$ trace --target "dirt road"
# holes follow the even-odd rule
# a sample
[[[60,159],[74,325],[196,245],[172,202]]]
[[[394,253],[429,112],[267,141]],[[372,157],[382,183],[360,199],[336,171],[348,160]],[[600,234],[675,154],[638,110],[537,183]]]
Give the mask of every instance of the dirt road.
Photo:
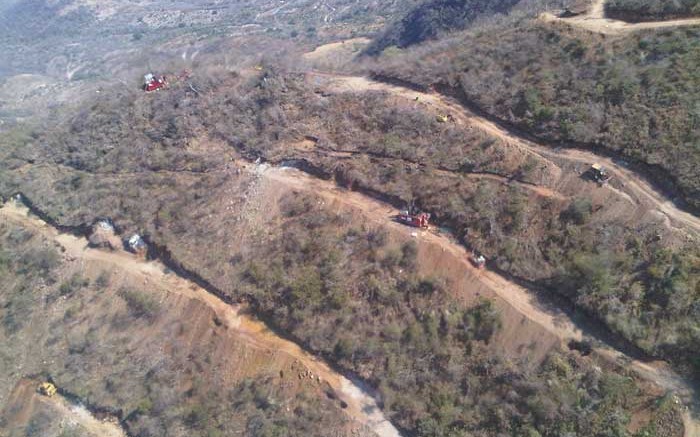
[[[157,262],[146,262],[125,252],[109,252],[87,248],[84,239],[60,233],[37,218],[27,214],[27,210],[15,204],[8,204],[0,210],[0,216],[25,225],[30,225],[64,246],[69,257],[110,263],[116,269],[120,269],[129,274],[142,276],[144,280],[155,281],[165,284],[169,292],[181,294],[202,301],[216,311],[218,317],[252,346],[265,349],[283,351],[303,363],[311,372],[325,380],[348,405],[347,412],[359,422],[371,428],[381,437],[398,436],[398,431],[384,418],[375,401],[361,386],[334,372],[329,366],[301,349],[298,345],[278,337],[262,324],[243,314],[240,307],[227,304],[212,294],[190,282],[173,274],[166,274],[165,266]],[[465,248],[444,235],[428,231],[417,232],[391,220],[395,210],[388,205],[362,194],[341,189],[336,184],[313,177],[293,168],[278,168],[262,165],[254,170],[263,177],[294,189],[312,192],[331,204],[336,203],[361,211],[367,220],[399,232],[411,232],[420,243],[435,245],[459,260],[464,271],[471,271],[475,279],[493,291],[495,295],[529,320],[559,339],[565,344],[572,340],[583,340],[588,336],[568,318],[566,313],[557,308],[540,306],[531,292],[494,272],[486,270],[477,270],[468,262]],[[687,403],[696,397],[693,388],[663,362],[645,362],[633,359],[608,346],[597,346],[593,352],[606,360],[633,370],[642,378],[676,394]],[[693,437],[698,424],[686,413],[685,418],[686,437]]]
[[[356,48],[360,48],[368,45],[371,41],[371,39],[364,37],[358,37],[322,45],[317,47],[312,51],[304,54],[303,58],[310,61],[325,60],[330,56],[335,55],[342,56],[344,51],[349,51],[352,55]]]
[[[420,92],[411,89],[373,80],[365,77],[332,75],[321,73],[309,73],[310,78],[317,77],[327,80],[331,90],[338,92],[356,92],[381,91],[413,100],[418,96],[418,101],[433,107],[438,112],[446,112],[452,115],[457,122],[478,128],[510,144],[514,144],[527,152],[535,154],[546,160],[561,160],[588,165],[597,162],[606,167],[614,178],[625,186],[620,195],[636,204],[644,203],[656,210],[676,227],[685,229],[694,233],[700,233],[700,218],[679,209],[661,192],[636,173],[618,164],[609,158],[597,155],[591,152],[575,149],[554,150],[551,148],[514,135],[504,128],[471,112],[462,105],[438,94]],[[607,189],[615,190],[612,186]]]
[[[242,306],[230,305],[206,290],[187,280],[172,273],[160,262],[144,260],[124,251],[106,251],[88,248],[86,239],[61,233],[38,218],[30,214],[27,208],[14,202],[10,202],[0,209],[0,218],[9,220],[26,227],[30,227],[63,246],[66,256],[77,259],[108,264],[116,271],[126,275],[133,275],[143,282],[158,282],[169,292],[201,301],[214,310],[218,318],[224,322],[230,330],[234,330],[237,337],[252,347],[285,353],[305,366],[311,373],[327,383],[335,392],[336,396],[348,406],[343,410],[359,423],[366,426],[380,437],[400,437],[400,433],[383,415],[374,398],[358,383],[354,382],[332,370],[325,362],[309,354],[296,344],[278,336],[264,324],[245,314]]]
[[[486,270],[477,270],[468,261],[468,253],[465,248],[444,235],[428,231],[420,231],[415,233],[416,238],[424,244],[435,244],[461,260],[463,269],[474,271],[479,281],[491,288],[496,295],[529,319],[560,339],[565,344],[572,340],[582,341],[587,334],[574,324],[565,312],[557,308],[549,307],[545,308],[537,304],[531,292],[494,272]],[[315,194],[322,197],[329,203],[338,202],[363,211],[367,221],[373,221],[383,226],[391,227],[402,232],[414,232],[411,228],[390,220],[395,211],[392,207],[359,193],[342,189],[333,183],[315,178],[293,168],[279,168],[269,167],[262,173],[266,178],[273,179],[295,189],[311,191]],[[664,361],[646,362],[633,359],[609,346],[595,347],[593,352],[604,359],[632,370],[642,378],[674,393],[686,402],[693,403],[696,397],[693,387],[677,374]],[[686,411],[684,417],[686,433],[684,437],[699,437],[695,432],[699,429],[700,423]]]
[[[88,432],[91,435],[97,437],[127,437],[126,433],[116,421],[108,420],[102,421],[93,416],[84,406],[71,403],[61,396],[57,394],[50,398],[41,396],[41,402],[48,404],[53,408],[72,425],[76,425]]]
[[[123,429],[116,418],[110,417],[100,420],[82,405],[72,403],[61,395],[57,393],[51,397],[44,396],[38,393],[37,388],[40,382],[33,379],[26,378],[19,381],[11,394],[9,403],[2,412],[2,416],[4,423],[0,424],[0,435],[4,436],[3,432],[8,432],[12,435],[19,435],[12,432],[12,427],[17,429],[28,427],[31,422],[31,418],[50,412],[52,417],[51,426],[55,431],[50,435],[55,435],[64,429],[62,435],[67,435],[74,430],[81,430],[80,434],[92,437],[127,437],[127,433]]]
[[[595,0],[588,12],[582,15],[566,18],[561,18],[551,13],[546,12],[540,15],[540,19],[546,22],[558,22],[588,30],[592,32],[610,35],[619,35],[636,31],[648,29],[656,29],[700,25],[700,18],[695,18],[647,22],[633,23],[607,18],[605,16],[605,0]]]

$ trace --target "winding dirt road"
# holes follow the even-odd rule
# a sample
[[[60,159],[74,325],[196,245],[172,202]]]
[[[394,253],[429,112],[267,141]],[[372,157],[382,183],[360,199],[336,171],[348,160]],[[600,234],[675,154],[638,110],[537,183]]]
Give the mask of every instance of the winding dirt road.
[[[643,203],[651,207],[664,217],[668,226],[695,235],[700,234],[700,218],[677,208],[665,195],[636,173],[618,164],[611,159],[586,151],[575,149],[556,150],[517,136],[506,129],[473,113],[462,105],[438,94],[421,92],[408,88],[373,80],[365,77],[349,76],[313,72],[308,74],[312,81],[316,77],[326,81],[330,91],[339,92],[359,92],[380,91],[411,100],[416,100],[434,107],[438,113],[450,113],[457,122],[476,127],[508,143],[521,147],[523,151],[535,154],[546,160],[561,160],[588,165],[597,162],[607,167],[613,177],[622,183],[623,188],[619,190],[610,186],[608,188],[635,204]],[[524,315],[564,341],[582,339],[585,335],[560,309],[544,309],[534,304],[531,292],[493,272],[486,271],[480,274],[480,280],[491,287],[502,298]],[[625,366],[634,371],[641,377],[675,393],[694,408],[698,407],[698,395],[692,385],[677,374],[664,361],[646,362],[632,359],[611,347],[601,347],[594,351],[601,357]],[[444,248],[466,260],[467,253],[463,247],[454,243],[445,237],[422,231],[420,238],[435,242]],[[342,196],[344,201],[363,208],[373,216],[382,207],[376,202],[361,195],[344,192]],[[700,437],[700,420],[693,417],[687,409],[684,414],[685,437]],[[284,179],[288,184],[296,184],[301,188],[310,184],[318,188],[323,182],[315,180],[297,181],[305,176],[288,174],[271,176]],[[327,186],[317,192],[328,192],[334,188]],[[473,269],[470,263],[464,261],[464,269]]]
[[[577,149],[567,149],[555,150],[551,148],[517,136],[500,126],[473,113],[462,105],[436,93],[427,93],[358,76],[346,76],[314,72],[308,74],[311,79],[315,77],[327,81],[330,90],[337,92],[357,92],[380,91],[412,100],[418,97],[419,102],[430,105],[438,112],[446,112],[452,115],[456,121],[479,129],[510,144],[514,144],[527,152],[537,155],[546,160],[561,160],[588,165],[597,162],[606,167],[614,178],[624,185],[621,195],[636,204],[646,203],[665,217],[678,228],[683,228],[696,234],[700,233],[700,218],[678,208],[665,195],[636,173],[615,162],[610,158],[600,156],[590,152]],[[609,185],[608,189],[616,190]]]
[[[343,410],[357,422],[369,428],[379,437],[400,437],[400,433],[384,416],[373,397],[358,383],[354,382],[332,370],[324,361],[313,356],[294,343],[278,336],[264,324],[245,314],[245,307],[228,304],[213,294],[191,282],[168,271],[165,265],[157,261],[146,261],[125,251],[106,251],[89,248],[86,239],[67,234],[61,233],[29,212],[27,208],[14,202],[8,202],[0,211],[0,217],[26,227],[30,227],[63,247],[67,256],[85,261],[95,261],[108,264],[116,271],[128,275],[134,275],[142,281],[153,281],[162,285],[169,292],[201,301],[214,310],[218,318],[224,322],[239,338],[250,346],[264,350],[270,350],[284,353],[303,364],[309,371],[318,376],[334,390],[337,397],[348,406]]]
[[[468,262],[468,253],[465,248],[444,235],[428,231],[421,231],[415,236],[421,241],[437,245],[462,260],[462,269],[474,271],[479,281],[491,288],[499,297],[527,318],[558,338],[565,344],[572,340],[582,341],[588,335],[572,322],[565,312],[557,308],[549,307],[545,308],[537,304],[530,291],[512,282],[495,272],[487,270],[478,270]],[[293,168],[279,168],[269,167],[262,173],[266,178],[273,179],[295,189],[311,191],[325,199],[328,203],[337,202],[351,206],[363,212],[367,220],[386,227],[392,227],[401,232],[406,232],[408,228],[390,219],[396,213],[394,208],[360,193],[344,190],[333,183],[315,178]],[[697,397],[694,388],[663,361],[646,362],[634,359],[609,346],[594,347],[594,353],[604,359],[632,370],[645,380],[650,381],[662,388],[671,392],[689,404],[693,404]],[[685,437],[699,437],[700,422],[691,416],[689,411],[685,410],[683,414]]]
[[[605,0],[595,0],[591,6],[587,13],[573,17],[563,18],[548,12],[541,14],[540,19],[545,22],[558,22],[587,30],[591,32],[599,33],[609,35],[618,35],[643,30],[679,27],[700,25],[700,18],[694,18],[660,21],[631,23],[619,20],[611,19],[605,17]]]
[[[594,162],[599,162],[607,167],[615,178],[624,185],[619,194],[636,204],[643,203],[651,206],[666,218],[668,223],[693,233],[700,233],[700,218],[679,209],[660,192],[632,171],[607,158],[585,151],[573,149],[555,150],[515,135],[504,128],[473,113],[459,103],[438,94],[420,92],[407,88],[361,77],[308,72],[308,77],[321,79],[330,90],[336,92],[357,92],[380,91],[414,101],[417,96],[421,103],[432,107],[439,113],[451,113],[456,122],[476,127],[493,136],[549,161],[562,160],[589,165]],[[111,262],[134,273],[145,275],[153,279],[172,282],[172,290],[204,301],[217,311],[224,320],[252,343],[268,348],[283,349],[306,364],[315,374],[322,375],[349,405],[348,412],[361,423],[367,424],[380,436],[399,436],[398,431],[384,418],[375,401],[357,385],[332,371],[328,366],[302,350],[295,344],[276,337],[261,324],[241,314],[240,308],[232,307],[199,287],[192,289],[191,283],[173,275],[165,275],[163,266],[153,262],[146,263],[125,253],[109,253],[85,248],[85,240],[54,232],[54,238],[74,255]],[[565,342],[582,339],[587,336],[560,310],[542,307],[536,304],[530,291],[491,271],[481,271],[474,273],[502,299],[530,320]],[[311,190],[329,200],[339,201],[359,209],[387,226],[400,226],[389,219],[394,209],[362,194],[339,190],[334,184],[317,179],[292,169],[269,168],[261,172],[264,176],[300,190]],[[648,363],[632,359],[610,347],[601,347],[594,350],[599,356],[632,369],[643,378],[675,393],[685,401],[691,403],[697,398],[694,389],[663,362]],[[467,261],[465,248],[444,236],[422,231],[418,238],[437,245],[463,260],[463,269],[474,269]],[[686,437],[698,437],[699,424],[686,413],[685,418]],[[25,221],[29,220],[23,211],[5,207],[1,214]],[[537,187],[541,195],[556,196],[561,195],[546,187]]]

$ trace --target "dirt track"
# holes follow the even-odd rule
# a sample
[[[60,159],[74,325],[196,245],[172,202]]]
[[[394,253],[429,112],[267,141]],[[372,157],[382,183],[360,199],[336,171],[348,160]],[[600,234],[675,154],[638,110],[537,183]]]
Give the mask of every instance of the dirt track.
[[[262,323],[246,315],[243,307],[230,305],[197,285],[174,274],[168,274],[165,266],[156,261],[146,261],[124,251],[106,251],[88,248],[86,239],[60,233],[52,227],[29,213],[27,209],[10,202],[0,209],[0,217],[37,230],[63,247],[67,256],[75,259],[109,264],[115,270],[127,275],[132,275],[144,282],[153,281],[162,285],[171,293],[198,300],[209,306],[237,337],[252,347],[284,353],[298,361],[332,387],[339,399],[348,405],[344,411],[359,423],[365,425],[380,437],[400,437],[398,430],[384,417],[375,400],[358,384],[335,372],[323,361],[309,354],[296,344],[279,337]]]
[[[581,15],[568,18],[560,18],[551,13],[544,13],[540,15],[540,19],[546,22],[558,22],[587,30],[592,32],[610,35],[618,35],[641,30],[689,26],[700,25],[700,18],[681,19],[662,21],[631,23],[619,20],[611,19],[605,17],[605,0],[595,0],[588,12]]]
[[[430,105],[440,112],[446,112],[452,115],[458,123],[463,123],[480,129],[506,142],[517,146],[546,160],[563,160],[588,165],[597,162],[606,167],[615,179],[623,185],[624,189],[620,192],[621,196],[636,204],[647,204],[668,219],[669,224],[700,234],[700,218],[679,209],[658,190],[634,172],[618,164],[611,159],[586,151],[575,149],[554,150],[550,148],[516,136],[494,123],[476,115],[461,105],[438,94],[426,93],[370,79],[365,77],[330,75],[322,73],[309,73],[311,79],[316,76],[330,81],[331,88],[338,92],[354,92],[381,91],[413,100],[418,97],[419,102]],[[609,186],[608,189],[616,190]]]
[[[529,320],[537,324],[550,333],[561,339],[564,344],[571,340],[583,340],[587,334],[574,324],[562,310],[549,307],[545,308],[537,304],[531,292],[492,271],[475,269],[467,260],[468,254],[464,247],[452,241],[446,236],[427,231],[416,232],[417,240],[438,245],[444,250],[461,259],[463,269],[474,271],[479,281],[491,288],[497,295]],[[266,177],[300,190],[309,190],[329,201],[350,205],[364,212],[367,219],[405,232],[407,227],[391,220],[394,209],[380,202],[359,193],[340,189],[334,183],[318,179],[291,168],[269,168],[263,173]],[[648,362],[633,359],[618,351],[606,346],[594,348],[594,353],[604,359],[627,368],[638,374],[641,378],[652,382],[666,390],[672,391],[687,402],[692,403],[696,397],[693,387],[677,374],[664,361]],[[685,437],[699,437],[696,433],[700,424],[685,411],[684,417]]]
[[[51,411],[52,425],[56,430],[77,428],[88,434],[79,434],[94,437],[127,437],[127,434],[115,418],[111,417],[104,420],[98,419],[82,405],[72,403],[58,393],[51,397],[41,395],[36,391],[40,382],[32,379],[22,379],[17,383],[10,398],[10,402],[1,413],[5,423],[0,426],[0,435],[4,435],[2,429],[8,430],[15,426],[25,427],[29,425],[31,418],[45,411]]]
[[[117,269],[166,284],[169,291],[202,301],[215,310],[219,318],[249,344],[259,348],[282,351],[299,360],[310,370],[330,384],[348,405],[347,411],[355,419],[371,428],[380,436],[399,436],[398,432],[383,416],[372,397],[366,394],[360,386],[337,374],[324,363],[304,351],[294,343],[279,338],[262,324],[243,314],[240,307],[229,305],[205,290],[175,275],[165,273],[165,267],[157,262],[146,262],[124,252],[109,252],[86,248],[86,240],[58,232],[37,218],[27,215],[26,209],[9,204],[0,210],[0,215],[24,225],[31,225],[63,246],[70,257],[110,263]],[[330,203],[341,204],[359,211],[370,221],[400,232],[412,232],[419,242],[437,246],[460,262],[462,270],[470,272],[473,278],[491,290],[498,298],[565,344],[571,340],[584,340],[588,335],[572,322],[564,312],[558,309],[539,305],[531,292],[492,271],[475,269],[469,262],[465,248],[444,235],[428,231],[414,232],[392,220],[393,208],[362,194],[341,189],[333,183],[315,178],[293,168],[275,168],[262,165],[255,170],[263,177],[292,189],[311,191]],[[645,362],[633,359],[609,347],[601,346],[594,349],[595,354],[615,364],[624,366],[637,373],[640,377],[676,394],[689,403],[694,397],[693,388],[663,362]],[[687,413],[685,419],[686,437],[693,437],[697,425]]]

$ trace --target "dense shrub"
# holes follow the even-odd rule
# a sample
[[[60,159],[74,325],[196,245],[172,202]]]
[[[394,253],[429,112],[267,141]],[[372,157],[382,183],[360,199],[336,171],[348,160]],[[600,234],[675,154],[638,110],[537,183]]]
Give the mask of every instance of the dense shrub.
[[[658,183],[678,192],[691,208],[700,209],[700,174],[696,170],[700,162],[697,145],[700,140],[700,120],[696,104],[700,97],[700,71],[695,67],[700,51],[700,30],[689,28],[660,32],[634,33],[610,42],[600,35],[564,31],[539,22],[523,21],[506,30],[495,24],[485,31],[464,33],[411,50],[400,56],[386,57],[377,68],[378,73],[427,86],[434,85],[446,87],[495,117],[545,139],[568,145],[603,148],[627,160],[646,164]],[[497,39],[492,38],[493,33],[503,35]]]
[[[605,6],[606,14],[610,17],[633,21],[646,21],[695,16],[700,15],[700,0],[676,0],[672,1],[666,0],[607,0]]]
[[[401,20],[393,24],[366,49],[366,53],[371,55],[380,53],[387,48],[393,46],[404,48],[434,38],[443,33],[463,29],[477,17],[506,12],[521,0],[431,0],[421,4],[411,11]]]
[[[155,317],[160,309],[159,303],[150,295],[144,292],[127,288],[123,288],[118,295],[124,299],[131,314],[137,318],[142,318],[151,319]]]

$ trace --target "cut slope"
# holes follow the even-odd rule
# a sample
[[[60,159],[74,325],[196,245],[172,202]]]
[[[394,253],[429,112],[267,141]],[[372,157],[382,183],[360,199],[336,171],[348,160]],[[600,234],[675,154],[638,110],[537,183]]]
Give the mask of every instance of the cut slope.
[[[621,190],[627,198],[638,204],[645,203],[667,217],[674,223],[685,228],[693,234],[700,233],[700,218],[678,208],[661,192],[635,172],[618,164],[613,159],[582,150],[568,149],[561,149],[554,151],[549,147],[531,141],[493,122],[477,115],[458,103],[435,93],[427,93],[362,77],[325,75],[335,81],[333,85],[337,91],[361,92],[372,91],[383,91],[409,99],[419,98],[423,102],[428,102],[440,111],[448,113],[458,118],[468,125],[473,126],[509,143],[513,143],[547,160],[562,160],[584,165],[589,165],[596,162],[600,163],[610,170],[613,177],[623,182]],[[553,197],[552,191],[542,193]]]
[[[69,257],[87,263],[95,263],[107,267],[116,274],[130,276],[137,282],[144,282],[166,290],[169,294],[200,302],[214,312],[215,318],[223,323],[228,336],[232,336],[266,355],[274,352],[275,356],[287,356],[282,362],[297,362],[320,382],[327,384],[346,405],[345,411],[353,418],[382,437],[396,437],[400,434],[383,416],[374,399],[346,378],[334,372],[325,363],[310,355],[295,344],[277,336],[262,324],[246,315],[243,307],[230,305],[198,286],[172,274],[167,274],[168,269],[155,261],[148,262],[124,252],[109,252],[87,248],[87,240],[67,234],[61,234],[29,214],[27,210],[10,203],[0,210],[0,214],[9,220],[39,231],[45,236],[59,243]],[[273,361],[264,366],[274,365]]]

